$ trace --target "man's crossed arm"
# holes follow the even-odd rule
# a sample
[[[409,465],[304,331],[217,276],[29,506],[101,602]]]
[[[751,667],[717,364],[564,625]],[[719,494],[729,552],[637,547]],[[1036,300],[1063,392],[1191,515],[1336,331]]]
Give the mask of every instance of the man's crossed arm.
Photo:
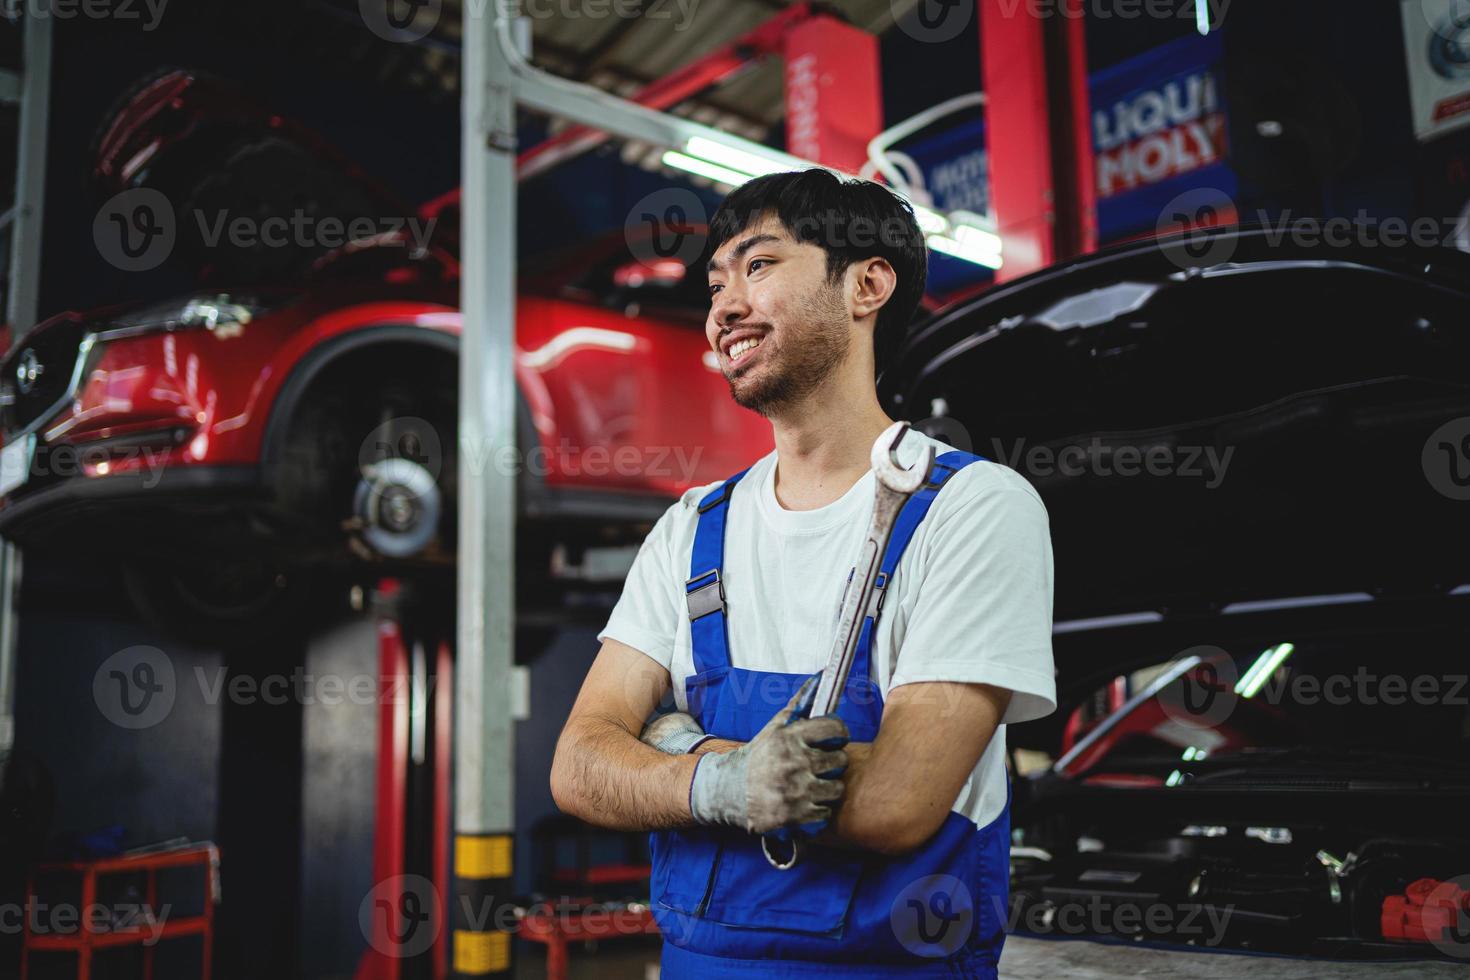
[[[878,735],[873,743],[849,743],[846,748],[846,771],[841,781],[825,780],[843,797],[832,829],[838,842],[886,854],[901,854],[920,846],[937,831],[994,734],[1010,700],[1010,691],[982,684],[926,682],[894,688],[886,702]],[[733,751],[740,744],[716,740],[701,745],[693,755],[665,754],[639,741],[645,720],[671,687],[668,672],[641,652],[609,639],[599,652],[559,739],[551,774],[552,792],[560,808],[589,822],[616,829],[641,830],[693,825],[689,791],[700,753]]]

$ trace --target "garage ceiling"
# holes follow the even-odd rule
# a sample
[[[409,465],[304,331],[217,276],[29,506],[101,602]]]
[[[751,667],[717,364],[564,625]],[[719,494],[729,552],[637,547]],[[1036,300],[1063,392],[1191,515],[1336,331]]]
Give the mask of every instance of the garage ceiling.
[[[532,14],[532,61],[547,70],[624,94],[659,78],[742,35],[784,8],[794,5],[794,0],[515,0],[524,11]],[[734,127],[746,135],[760,137],[784,115],[781,65],[768,61],[683,110],[711,124],[744,123]],[[448,92],[457,89],[463,11],[504,0],[444,0],[436,16],[433,3],[424,4],[419,15],[434,24],[428,35],[413,47],[418,65]],[[893,26],[895,15],[908,13],[920,0],[844,0],[823,5],[835,14],[877,35]],[[382,47],[361,24],[358,0],[311,0],[311,5],[343,25],[356,22],[361,42],[383,57]],[[643,16],[622,18],[603,11],[641,9]]]

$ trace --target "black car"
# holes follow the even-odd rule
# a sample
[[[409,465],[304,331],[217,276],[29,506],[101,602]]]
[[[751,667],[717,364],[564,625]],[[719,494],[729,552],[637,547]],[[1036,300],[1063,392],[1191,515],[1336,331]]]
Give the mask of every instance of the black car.
[[[1019,469],[1039,490],[1050,512],[1055,560],[1055,639],[1060,711],[1008,732],[1015,786],[1011,924],[1015,931],[1341,958],[1470,958],[1470,366],[1470,254],[1420,249],[1306,244],[1279,230],[1234,228],[1124,245],[1014,281],[921,323],[879,385],[890,409],[936,435]]]

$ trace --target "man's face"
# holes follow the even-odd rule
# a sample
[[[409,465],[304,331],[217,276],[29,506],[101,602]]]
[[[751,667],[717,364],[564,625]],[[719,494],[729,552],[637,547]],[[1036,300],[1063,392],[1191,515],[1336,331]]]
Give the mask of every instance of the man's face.
[[[842,292],[843,278],[834,285],[828,281],[826,252],[818,246],[795,240],[776,217],[766,216],[725,242],[711,259],[708,271],[711,305],[706,324],[706,334],[737,403],[767,416],[815,391],[846,356],[851,343],[852,319]]]

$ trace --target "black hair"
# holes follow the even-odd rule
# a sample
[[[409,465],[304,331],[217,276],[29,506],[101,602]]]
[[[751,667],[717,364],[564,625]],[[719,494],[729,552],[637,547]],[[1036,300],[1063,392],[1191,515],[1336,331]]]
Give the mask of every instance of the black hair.
[[[701,267],[720,247],[768,214],[775,216],[796,240],[821,247],[827,254],[828,281],[835,284],[851,264],[876,256],[886,259],[898,275],[895,290],[878,313],[874,334],[875,363],[879,371],[907,330],[924,293],[927,276],[927,254],[922,233],[909,204],[887,188],[872,181],[841,176],[821,168],[779,173],[754,178],[728,194],[712,219]]]

